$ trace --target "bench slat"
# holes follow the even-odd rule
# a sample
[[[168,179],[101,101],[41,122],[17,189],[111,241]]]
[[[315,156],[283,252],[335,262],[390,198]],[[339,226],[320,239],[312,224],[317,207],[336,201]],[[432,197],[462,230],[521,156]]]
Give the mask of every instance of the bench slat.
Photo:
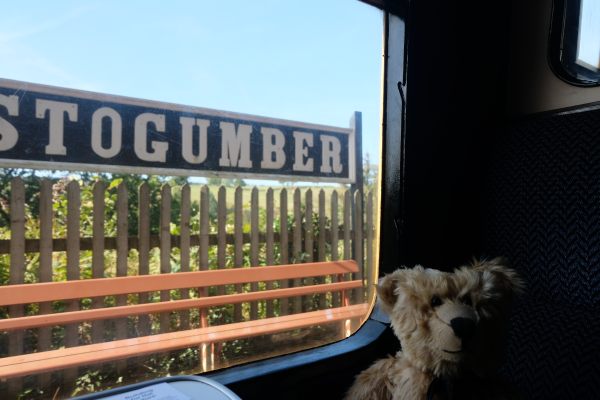
[[[266,266],[220,270],[211,270],[152,275],[76,280],[72,281],[11,285],[0,287],[0,306],[94,297],[164,290],[225,285],[230,284],[270,281],[358,272],[358,265],[352,259],[343,261],[323,262],[274,266]]]
[[[358,280],[335,283],[254,292],[223,295],[192,299],[111,307],[60,313],[13,318],[0,320],[0,331],[7,331],[19,329],[27,329],[45,326],[62,325],[85,321],[89,321],[130,316],[194,308],[202,308],[253,301],[266,300],[321,293],[334,292],[353,289],[362,287],[362,282]]]
[[[326,324],[348,319],[364,318],[367,314],[369,308],[368,304],[355,305],[264,319],[162,334],[62,349],[11,357],[0,359],[0,377],[4,379],[11,378],[78,366],[94,364],[131,357],[197,346],[203,343],[217,342],[275,333],[311,326]]]

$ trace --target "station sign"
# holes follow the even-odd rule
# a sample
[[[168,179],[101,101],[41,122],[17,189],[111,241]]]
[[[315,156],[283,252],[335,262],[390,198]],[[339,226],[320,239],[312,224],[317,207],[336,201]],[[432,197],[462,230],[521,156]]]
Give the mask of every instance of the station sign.
[[[4,79],[0,79],[0,166],[39,169],[218,177],[320,181],[355,183],[356,177],[356,128],[342,128],[222,111],[35,84]]]

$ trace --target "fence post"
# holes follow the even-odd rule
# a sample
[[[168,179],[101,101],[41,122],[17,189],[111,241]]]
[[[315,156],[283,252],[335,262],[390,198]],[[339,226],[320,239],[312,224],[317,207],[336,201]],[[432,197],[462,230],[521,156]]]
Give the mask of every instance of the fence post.
[[[362,248],[362,238],[363,234],[361,229],[360,236],[360,247],[361,249],[360,254],[357,254],[356,250],[359,246],[356,242],[359,239],[357,233],[359,228],[362,229],[363,225],[363,213],[359,213],[357,209],[363,210],[363,170],[362,147],[362,112],[355,111],[350,121],[350,126],[353,132],[355,147],[355,181],[350,188],[353,196],[355,196],[352,213],[353,217],[352,222],[352,229],[354,233],[353,259],[359,264],[360,270],[360,277],[364,276],[364,264]],[[354,195],[357,191],[360,195]],[[357,291],[357,293],[362,293],[362,291]]]

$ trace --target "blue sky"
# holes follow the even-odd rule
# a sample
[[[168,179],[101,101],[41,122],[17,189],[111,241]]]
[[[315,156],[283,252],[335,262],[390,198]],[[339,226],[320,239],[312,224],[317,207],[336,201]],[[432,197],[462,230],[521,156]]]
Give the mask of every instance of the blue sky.
[[[358,1],[336,0],[180,1],[99,1],[21,1],[3,3],[0,21],[0,77],[65,87],[308,122],[346,127],[354,110],[363,112],[363,148],[375,161],[379,148],[381,70],[382,66],[382,15],[380,11]]]

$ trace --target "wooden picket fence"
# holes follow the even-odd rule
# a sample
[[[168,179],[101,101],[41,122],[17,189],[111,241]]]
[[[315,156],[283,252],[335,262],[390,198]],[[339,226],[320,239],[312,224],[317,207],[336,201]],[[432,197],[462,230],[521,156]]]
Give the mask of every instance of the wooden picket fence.
[[[66,280],[82,279],[83,273],[82,252],[91,252],[91,271],[86,277],[124,276],[133,274],[168,273],[217,268],[234,268],[355,258],[361,270],[356,279],[372,276],[374,261],[374,194],[337,190],[309,189],[268,188],[265,192],[254,187],[244,202],[244,189],[219,187],[215,196],[217,211],[216,220],[209,215],[211,193],[209,186],[200,186],[198,207],[192,208],[191,186],[177,187],[180,204],[179,226],[175,230],[171,219],[173,188],[166,184],[160,188],[159,204],[151,204],[150,187],[145,182],[138,189],[138,234],[130,237],[128,223],[128,194],[126,185],[122,182],[116,187],[116,235],[106,236],[105,225],[107,183],[99,181],[93,184],[92,235],[83,236],[81,230],[81,187],[76,180],[59,187],[60,193],[50,180],[41,180],[39,197],[38,237],[32,238],[26,227],[25,185],[20,178],[11,181],[10,218],[10,239],[0,240],[0,257],[9,255],[9,284],[55,281],[57,263],[66,262]],[[109,340],[130,337],[137,331],[143,334],[206,326],[224,321],[209,321],[207,309],[196,312],[181,312],[176,316],[163,313],[157,318],[142,316],[134,320],[116,320]],[[321,295],[311,299],[294,298],[252,303],[246,308],[238,304],[233,307],[233,322],[295,313],[339,305],[339,297]],[[7,348],[0,349],[2,355],[16,355],[38,350],[47,350],[53,347],[52,328],[39,328],[33,348],[27,348],[25,332],[12,332],[8,338]],[[107,340],[107,325],[102,321],[91,323],[88,335],[84,339],[81,326],[65,327],[63,345],[69,347],[85,341],[97,343]],[[53,227],[56,222],[52,203],[61,195],[66,197],[65,237],[54,237]],[[206,289],[159,293],[160,301],[211,295]],[[114,305],[152,301],[150,294],[140,294],[137,300],[118,295]],[[158,234],[151,234],[150,217],[151,206],[160,208]],[[94,298],[89,305],[66,301],[65,310],[76,310],[82,307],[98,307],[105,299]],[[33,312],[22,306],[12,306],[7,311],[11,318]],[[366,285],[365,290],[355,291],[353,302],[365,302],[371,285]],[[300,282],[269,282],[266,288],[294,286]],[[237,292],[257,289],[257,283],[247,287],[240,285],[230,290]],[[227,193],[230,189],[235,191],[233,205],[227,203]],[[36,267],[32,268],[26,259],[37,253]],[[53,304],[40,304],[40,312],[49,312]],[[292,197],[292,208],[288,209],[288,196]],[[204,359],[204,369],[212,369]]]

